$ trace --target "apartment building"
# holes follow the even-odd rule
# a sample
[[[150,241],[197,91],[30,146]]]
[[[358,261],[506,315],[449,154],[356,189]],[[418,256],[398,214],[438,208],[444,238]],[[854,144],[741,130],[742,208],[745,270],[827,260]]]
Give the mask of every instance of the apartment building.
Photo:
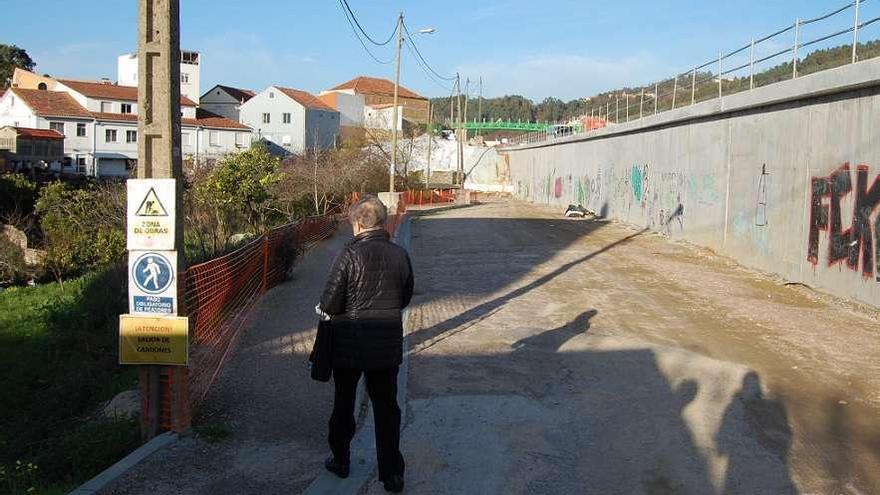
[[[64,135],[64,163],[69,163],[69,168],[62,171],[101,177],[126,177],[137,164],[137,88],[99,82],[53,79],[52,90],[17,87],[10,88],[0,99],[0,125],[54,130]],[[251,143],[251,131],[247,126],[208,112],[197,110],[195,103],[183,95],[181,101],[182,152],[185,158],[196,160],[218,158],[227,153],[249,147]]]
[[[240,121],[254,130],[255,137],[264,139],[270,143],[270,150],[281,155],[302,153],[317,146],[320,150],[335,147],[340,127],[340,113],[308,92],[279,86],[269,86],[240,106]]]

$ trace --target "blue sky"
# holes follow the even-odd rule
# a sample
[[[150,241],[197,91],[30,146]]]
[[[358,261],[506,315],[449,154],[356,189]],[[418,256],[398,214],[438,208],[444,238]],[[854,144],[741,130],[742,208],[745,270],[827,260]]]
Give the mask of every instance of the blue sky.
[[[563,0],[458,1],[348,0],[363,25],[376,38],[385,38],[392,31],[397,13],[403,9],[409,28],[435,27],[436,34],[417,36],[418,47],[440,74],[462,73],[462,77],[484,77],[484,95],[523,94],[534,99],[550,96],[572,99],[623,85],[642,85],[717,57],[719,50],[730,50],[791,23],[798,17],[810,18],[845,4],[847,0],[740,0],[733,2],[630,0],[625,1]],[[220,0],[181,0],[182,46],[202,52],[202,92],[219,83],[257,90],[274,83],[317,92],[361,74],[393,78],[393,66],[374,63],[355,39],[336,0],[258,0],[231,2]],[[0,41],[25,47],[38,64],[37,71],[58,76],[93,79],[116,76],[116,55],[136,49],[137,0],[35,0],[6,4],[0,24]],[[447,90],[430,81],[406,52],[403,61],[402,84],[430,97],[448,94]],[[845,28],[853,22],[849,11],[829,21],[810,27],[816,36]],[[880,15],[880,2],[868,1],[863,8],[863,19]],[[791,35],[765,43],[764,52],[791,45]],[[880,36],[880,22],[866,31],[868,39]],[[380,57],[391,58],[390,46],[375,50]]]

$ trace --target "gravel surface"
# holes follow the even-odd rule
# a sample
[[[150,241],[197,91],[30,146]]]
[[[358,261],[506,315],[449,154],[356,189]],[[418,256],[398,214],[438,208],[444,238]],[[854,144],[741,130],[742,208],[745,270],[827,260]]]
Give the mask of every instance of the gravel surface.
[[[880,347],[878,312],[782,282],[742,267],[713,253],[614,223],[559,218],[560,212],[514,202],[490,204],[439,213],[414,221],[412,245],[418,287],[408,341],[410,348],[409,402],[402,445],[407,461],[408,493],[785,494],[880,493]],[[383,494],[380,483],[373,481],[366,491]]]

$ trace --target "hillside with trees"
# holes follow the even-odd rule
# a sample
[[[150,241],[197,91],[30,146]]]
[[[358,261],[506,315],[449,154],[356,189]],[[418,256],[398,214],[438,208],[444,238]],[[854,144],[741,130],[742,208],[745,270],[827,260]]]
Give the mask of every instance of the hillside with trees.
[[[588,114],[591,109],[610,108],[613,122],[616,108],[619,102],[621,120],[625,119],[625,97],[630,94],[630,108],[631,116],[638,113],[638,101],[643,90],[647,96],[644,111],[654,112],[654,103],[652,97],[656,86],[652,83],[644,86],[624,87],[577,99],[566,101],[553,97],[548,97],[538,103],[520,95],[508,95],[492,98],[469,98],[467,105],[467,120],[502,120],[552,122],[563,121]],[[803,76],[851,63],[852,45],[843,45],[838,47],[816,50],[798,60],[798,75]],[[671,77],[657,83],[660,97],[657,103],[659,112],[673,107],[673,92],[678,106],[690,105],[692,93],[692,74],[679,75],[678,81]],[[793,71],[792,61],[787,61],[754,75],[755,88],[790,79]],[[718,97],[718,80],[715,73],[706,71],[697,73],[695,100],[699,102]],[[435,121],[449,125],[451,104],[458,104],[449,97],[431,98]],[[745,76],[722,80],[724,95],[749,89],[750,80],[747,74]],[[859,44],[858,53],[861,61],[880,56],[880,40]]]

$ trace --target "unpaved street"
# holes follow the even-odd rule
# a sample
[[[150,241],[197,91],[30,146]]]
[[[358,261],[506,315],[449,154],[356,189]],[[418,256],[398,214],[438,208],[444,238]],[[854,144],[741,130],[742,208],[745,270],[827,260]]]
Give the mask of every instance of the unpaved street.
[[[408,493],[583,493],[880,494],[880,328],[877,313],[745,269],[711,253],[611,223],[561,218],[561,213],[519,203],[494,203],[439,213],[414,220],[412,244],[418,290],[407,344],[410,352],[409,399],[402,447],[408,462]],[[383,493],[375,481],[367,490]]]

